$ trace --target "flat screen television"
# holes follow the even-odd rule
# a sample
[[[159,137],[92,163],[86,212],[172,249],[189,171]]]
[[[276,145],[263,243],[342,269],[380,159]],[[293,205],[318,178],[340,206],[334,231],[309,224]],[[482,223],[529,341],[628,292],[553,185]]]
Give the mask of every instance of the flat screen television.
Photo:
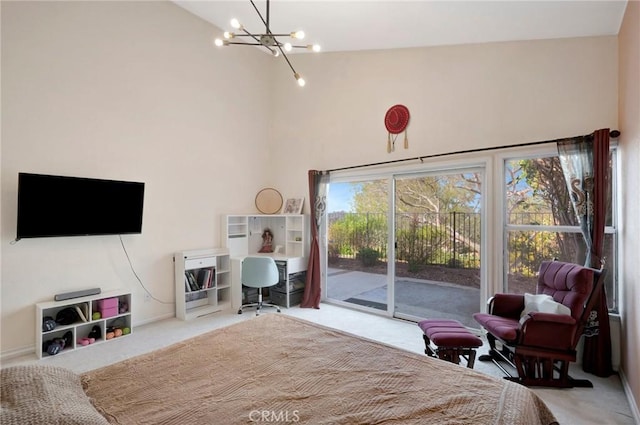
[[[142,225],[144,194],[144,183],[51,175],[24,173],[18,173],[17,239],[64,236],[106,235],[121,234],[136,234],[142,232]]]

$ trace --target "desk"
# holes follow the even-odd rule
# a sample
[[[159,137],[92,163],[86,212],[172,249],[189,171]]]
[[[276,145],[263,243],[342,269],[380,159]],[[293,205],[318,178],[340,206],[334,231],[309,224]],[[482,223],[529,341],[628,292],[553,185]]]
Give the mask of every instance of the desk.
[[[274,253],[265,254],[257,253],[249,256],[265,256],[273,258],[278,263],[280,274],[280,281],[278,285],[283,292],[284,298],[282,303],[278,303],[283,307],[288,308],[292,305],[290,295],[290,277],[296,273],[305,272],[307,269],[307,257],[290,256]],[[240,256],[235,256],[231,257],[231,299],[232,309],[237,310],[242,304],[241,264],[243,259],[250,255],[244,255]]]

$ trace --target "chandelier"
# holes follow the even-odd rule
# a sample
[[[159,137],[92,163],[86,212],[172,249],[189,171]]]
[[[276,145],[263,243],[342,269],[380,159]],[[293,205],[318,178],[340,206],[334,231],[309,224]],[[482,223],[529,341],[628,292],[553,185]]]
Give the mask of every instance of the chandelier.
[[[300,48],[310,50],[314,52],[319,52],[321,48],[318,44],[308,45],[296,45],[289,42],[281,43],[277,37],[288,37],[294,40],[302,40],[305,36],[304,31],[297,31],[284,34],[277,34],[272,32],[270,28],[269,18],[270,2],[266,0],[266,20],[262,15],[256,6],[253,0],[249,0],[253,7],[265,26],[264,33],[253,33],[249,31],[235,18],[231,20],[231,26],[240,32],[224,32],[223,39],[218,38],[213,42],[217,46],[240,45],[259,46],[263,47],[275,57],[282,55],[293,73],[295,79],[301,87],[305,85],[305,81],[299,73],[295,70],[285,52],[289,52],[296,48]]]

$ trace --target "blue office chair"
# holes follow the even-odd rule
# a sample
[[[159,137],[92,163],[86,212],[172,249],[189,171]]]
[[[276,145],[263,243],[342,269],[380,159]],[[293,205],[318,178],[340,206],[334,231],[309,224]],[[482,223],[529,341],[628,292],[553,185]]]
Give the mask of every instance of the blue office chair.
[[[277,266],[273,258],[269,257],[247,257],[242,261],[241,270],[241,283],[245,286],[258,289],[258,303],[243,304],[238,311],[238,314],[242,314],[244,308],[252,307],[256,307],[256,316],[260,314],[260,310],[265,306],[275,307],[277,312],[281,312],[280,307],[274,304],[267,303],[263,303],[262,298],[262,288],[274,286],[279,282],[279,274]]]

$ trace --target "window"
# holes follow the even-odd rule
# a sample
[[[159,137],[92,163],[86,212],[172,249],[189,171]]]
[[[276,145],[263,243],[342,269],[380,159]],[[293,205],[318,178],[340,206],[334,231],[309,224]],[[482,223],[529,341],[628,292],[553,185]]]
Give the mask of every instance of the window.
[[[585,259],[586,247],[571,204],[559,160],[558,155],[539,155],[531,157],[506,159],[504,163],[504,201],[505,290],[514,293],[535,292],[536,284],[536,273],[542,261],[554,258],[583,265]],[[605,266],[608,271],[605,284],[609,309],[614,313],[618,311],[616,262],[617,258],[617,234],[615,200],[616,176],[616,150],[612,149],[610,157],[611,169],[609,195],[604,245]]]

